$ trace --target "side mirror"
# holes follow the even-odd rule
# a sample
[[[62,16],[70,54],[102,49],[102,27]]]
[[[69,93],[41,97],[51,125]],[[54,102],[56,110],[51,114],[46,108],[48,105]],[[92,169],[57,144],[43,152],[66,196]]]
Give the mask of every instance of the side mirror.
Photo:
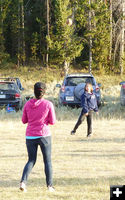
[[[24,91],[24,88],[19,89],[23,91]]]
[[[61,85],[60,84],[56,84],[56,87],[61,88]]]

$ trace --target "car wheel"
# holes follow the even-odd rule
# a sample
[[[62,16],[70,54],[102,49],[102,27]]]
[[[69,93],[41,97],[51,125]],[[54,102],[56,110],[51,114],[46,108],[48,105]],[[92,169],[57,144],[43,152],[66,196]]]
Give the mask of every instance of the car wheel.
[[[74,90],[74,95],[75,95],[77,99],[81,100],[81,96],[84,92],[85,83],[81,83],[77,85]]]
[[[58,101],[58,106],[61,107],[63,105],[61,100],[59,96]]]
[[[16,106],[15,109],[16,113],[17,112],[20,110],[18,106]]]
[[[120,101],[122,106],[125,106],[125,99],[122,91],[121,90],[120,97]]]
[[[23,105],[21,100],[15,108],[16,112],[22,109],[22,107]]]
[[[125,99],[121,99],[120,102],[121,100],[121,105],[124,106],[125,106]]]
[[[101,106],[101,102],[97,102],[98,108]]]

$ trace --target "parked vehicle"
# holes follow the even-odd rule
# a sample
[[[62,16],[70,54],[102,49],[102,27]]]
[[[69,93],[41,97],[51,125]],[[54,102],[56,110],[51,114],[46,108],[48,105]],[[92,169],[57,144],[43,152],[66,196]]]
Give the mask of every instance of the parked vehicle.
[[[22,108],[22,99],[21,92],[17,84],[18,83],[14,83],[16,82],[12,80],[13,81],[0,80],[0,107],[6,106],[8,105],[15,108],[16,112],[17,111]]]
[[[93,91],[95,94],[97,98],[97,102],[99,107],[101,104],[101,95],[100,88],[101,84],[97,84],[95,79],[93,75],[90,73],[77,73],[73,74],[70,74],[65,77],[62,86],[59,84],[58,84],[55,86],[60,88],[59,97],[59,104],[62,105],[68,105],[77,106],[81,106],[81,95],[83,94],[85,85],[87,83],[91,83],[93,87]]]
[[[24,90],[24,88],[22,86],[20,79],[16,77],[5,77],[3,78],[4,77],[0,78],[0,81],[11,81],[15,82],[20,90]]]
[[[125,106],[125,81],[121,81],[123,82],[120,82],[121,88],[120,95],[120,99],[121,105]]]

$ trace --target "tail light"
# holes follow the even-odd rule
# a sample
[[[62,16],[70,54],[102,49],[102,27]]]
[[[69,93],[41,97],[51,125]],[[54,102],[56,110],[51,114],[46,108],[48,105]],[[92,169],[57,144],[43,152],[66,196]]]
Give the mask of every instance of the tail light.
[[[21,97],[19,93],[16,93],[15,96],[16,99]]]
[[[65,88],[64,84],[61,88],[61,91],[64,92],[65,92]]]
[[[124,85],[123,83],[122,88],[125,89],[125,84]]]
[[[98,85],[96,85],[96,91],[97,93],[100,89]]]

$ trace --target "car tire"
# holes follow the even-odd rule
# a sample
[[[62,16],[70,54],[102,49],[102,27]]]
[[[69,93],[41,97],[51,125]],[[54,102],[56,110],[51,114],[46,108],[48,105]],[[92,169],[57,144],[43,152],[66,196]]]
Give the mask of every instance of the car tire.
[[[19,112],[17,111],[22,110],[23,104],[23,102],[21,100],[15,108],[16,112]]]
[[[100,106],[101,108],[101,102],[97,102],[98,109]]]
[[[16,113],[17,112],[21,109],[17,106],[15,108]]]
[[[125,99],[121,99],[120,101],[122,106],[125,106]]]
[[[64,105],[59,97],[58,101],[58,105],[59,107],[64,106]]]
[[[84,92],[85,83],[81,83],[77,85],[74,90],[74,94],[77,99],[81,100],[81,96]]]
[[[120,95],[120,101],[122,106],[125,106],[125,100],[124,96],[125,96],[123,93],[123,90],[121,90]]]

